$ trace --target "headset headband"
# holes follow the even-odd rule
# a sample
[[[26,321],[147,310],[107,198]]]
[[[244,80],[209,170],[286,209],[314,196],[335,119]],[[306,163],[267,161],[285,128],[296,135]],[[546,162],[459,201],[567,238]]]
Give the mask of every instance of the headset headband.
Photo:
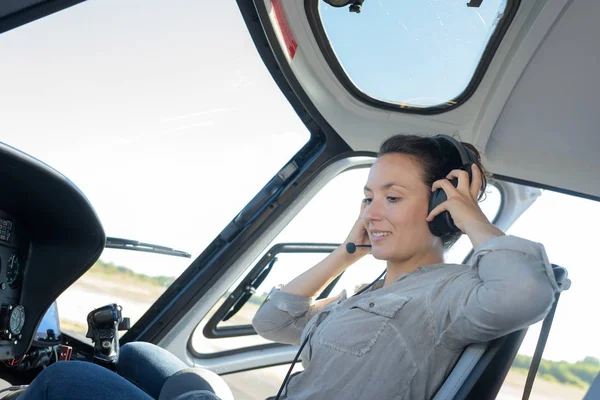
[[[445,134],[441,134],[434,137],[436,139],[443,139],[451,143],[456,150],[459,154],[461,159],[461,166],[467,166],[477,161],[475,156],[472,151],[471,151],[462,144],[455,139]]]

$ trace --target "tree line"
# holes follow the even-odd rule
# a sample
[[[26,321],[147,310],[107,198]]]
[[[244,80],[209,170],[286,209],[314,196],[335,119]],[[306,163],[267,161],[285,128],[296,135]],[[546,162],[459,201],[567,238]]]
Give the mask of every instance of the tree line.
[[[588,388],[597,375],[600,374],[600,359],[589,356],[575,363],[571,363],[564,361],[553,361],[542,359],[538,368],[537,378],[542,378],[549,381],[572,385],[583,388]],[[513,363],[512,367],[524,371],[528,371],[533,357],[518,354]]]
[[[174,277],[162,276],[150,276],[143,274],[139,274],[128,268],[122,266],[118,266],[112,263],[108,263],[101,260],[98,260],[90,270],[95,270],[102,273],[112,274],[117,273],[139,280],[139,281],[154,284],[161,286],[166,287],[170,286],[174,281]]]

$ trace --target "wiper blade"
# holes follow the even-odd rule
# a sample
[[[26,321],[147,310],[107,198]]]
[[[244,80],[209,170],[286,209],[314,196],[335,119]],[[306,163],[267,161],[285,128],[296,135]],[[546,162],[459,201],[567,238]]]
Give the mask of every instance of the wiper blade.
[[[107,237],[105,248],[129,250],[153,253],[187,258],[191,258],[191,254],[180,250],[176,250],[168,247],[145,243],[134,240],[110,237]]]

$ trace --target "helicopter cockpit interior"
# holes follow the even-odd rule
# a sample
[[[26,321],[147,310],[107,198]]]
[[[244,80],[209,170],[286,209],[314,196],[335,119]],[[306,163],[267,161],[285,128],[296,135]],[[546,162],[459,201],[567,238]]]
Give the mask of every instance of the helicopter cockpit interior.
[[[361,200],[368,171],[377,160],[380,143],[393,135],[447,135],[476,146],[490,175],[485,215],[501,231],[546,245],[555,280],[563,291],[573,285],[543,321],[496,340],[467,348],[434,399],[533,398],[540,393],[553,400],[600,398],[600,355],[593,318],[589,318],[599,276],[586,251],[593,249],[600,202],[597,95],[600,89],[597,71],[600,2],[596,0],[439,0],[429,2],[386,0],[250,0],[198,2],[139,1],[31,0],[0,2],[0,46],[7,61],[2,63],[0,109],[0,175],[0,398],[12,399],[51,364],[71,360],[92,362],[111,369],[128,342],[148,342],[174,355],[188,366],[210,369],[235,390],[236,400],[261,400],[278,392],[299,347],[264,339],[253,327],[251,320],[275,286],[286,282],[339,248]],[[373,257],[322,289],[319,299],[356,290],[384,270]],[[451,262],[468,264],[476,248],[464,235]],[[129,262],[128,256],[147,252],[178,257]],[[148,242],[169,244],[189,252],[122,238],[143,236]],[[112,249],[136,250],[112,258]]]

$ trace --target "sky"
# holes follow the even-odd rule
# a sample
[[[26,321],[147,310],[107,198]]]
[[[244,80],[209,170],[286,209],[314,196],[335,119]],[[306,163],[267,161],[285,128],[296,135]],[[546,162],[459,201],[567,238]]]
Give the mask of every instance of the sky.
[[[346,10],[322,5],[322,20],[333,49],[349,77],[358,88],[372,97],[382,100],[424,106],[436,105],[454,99],[464,91],[472,77],[490,37],[495,30],[506,7],[506,0],[486,0],[477,8],[465,7],[466,0],[425,0],[417,1],[371,0],[364,3],[360,14],[351,13]]]
[[[97,211],[108,236],[124,237],[181,249],[196,257],[274,174],[299,150],[310,135],[277,87],[261,61],[233,1],[200,2],[192,0],[158,1],[91,0],[0,36],[0,49],[6,62],[0,63],[0,139],[38,158],[66,175],[85,193]],[[508,232],[543,243],[552,261],[568,268],[574,287],[562,296],[544,358],[575,361],[589,355],[600,357],[599,323],[588,310],[598,302],[596,287],[600,274],[593,250],[597,245],[592,227],[598,225],[599,203],[546,191]],[[365,171],[350,171],[328,186],[279,236],[277,241],[342,241],[353,222],[366,176]],[[149,275],[179,276],[191,260],[144,253],[106,250],[101,258]],[[398,97],[448,97],[470,78],[431,80],[435,72],[419,67],[427,61],[428,46],[416,46],[425,59],[413,61],[412,84]],[[395,17],[400,11],[385,1],[366,2],[362,15],[369,17],[371,3]],[[377,72],[362,75],[363,83],[374,90],[387,84]],[[454,56],[452,74],[472,68],[472,58]],[[370,59],[346,51],[344,63],[360,69]],[[342,17],[328,21],[328,30],[342,33],[349,29]],[[526,354],[534,353],[534,328],[520,351]],[[402,20],[417,38],[420,29],[403,10]],[[428,1],[421,12],[432,11],[444,1]],[[390,44],[372,39],[373,52]],[[398,64],[412,56],[406,51],[397,53]],[[371,268],[363,274],[367,281],[379,273]],[[495,11],[482,12],[481,17],[488,23]],[[449,23],[442,14],[435,16],[441,27]],[[296,261],[298,268],[310,266],[309,262]],[[483,2],[498,8],[500,2]],[[473,27],[471,19],[463,26]]]

